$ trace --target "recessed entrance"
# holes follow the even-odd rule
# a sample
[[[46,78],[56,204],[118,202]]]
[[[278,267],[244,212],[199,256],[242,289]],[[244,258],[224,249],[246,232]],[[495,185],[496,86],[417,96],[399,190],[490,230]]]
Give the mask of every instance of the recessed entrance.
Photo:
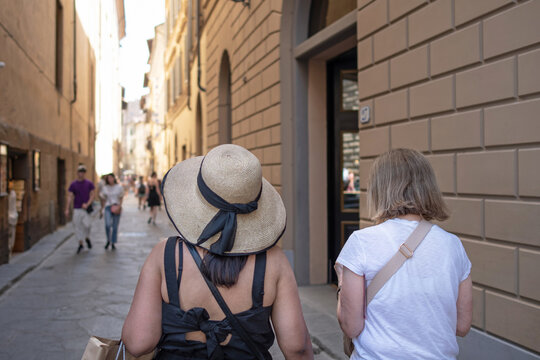
[[[327,65],[328,113],[327,139],[328,147],[328,241],[329,271],[329,279],[332,283],[337,281],[333,266],[342,247],[349,236],[359,228],[359,156],[358,101],[357,64],[356,48],[329,61]]]

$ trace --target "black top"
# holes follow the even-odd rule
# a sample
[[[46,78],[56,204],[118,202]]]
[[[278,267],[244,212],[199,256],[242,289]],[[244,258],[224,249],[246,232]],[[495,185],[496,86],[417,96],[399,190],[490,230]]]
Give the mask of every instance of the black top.
[[[183,241],[179,241],[179,252],[178,279],[176,275],[175,256],[174,251],[177,238],[171,237],[167,242],[164,255],[165,265],[165,273],[169,303],[162,301],[162,335],[157,347],[158,351],[156,359],[160,360],[215,359],[256,359],[242,339],[231,326],[227,318],[219,321],[209,319],[209,315],[206,309],[197,307],[185,311],[180,308],[179,301],[179,288],[181,279],[183,262]],[[267,359],[272,359],[268,351],[274,341],[274,334],[269,320],[273,306],[263,307],[265,269],[266,265],[266,252],[256,255],[254,275],[252,289],[252,308],[234,315]],[[186,339],[184,334],[195,331],[202,331],[206,336],[206,343]],[[226,345],[219,345],[224,342],[229,334],[233,334]]]
[[[157,189],[155,185],[148,185],[149,190],[148,197],[148,206],[152,207],[153,206],[160,206],[161,203],[160,200],[159,194],[157,193]]]

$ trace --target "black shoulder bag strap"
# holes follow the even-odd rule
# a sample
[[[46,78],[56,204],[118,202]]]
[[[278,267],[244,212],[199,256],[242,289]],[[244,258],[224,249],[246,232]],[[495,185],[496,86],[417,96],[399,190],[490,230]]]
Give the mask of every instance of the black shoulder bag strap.
[[[265,358],[258,348],[234,315],[232,313],[216,287],[202,272],[201,269],[202,260],[200,256],[194,246],[186,242],[186,245],[190,252],[201,273],[207,285],[211,291],[218,304],[222,310],[225,314],[230,324],[250,349],[251,352],[260,360],[265,360]]]

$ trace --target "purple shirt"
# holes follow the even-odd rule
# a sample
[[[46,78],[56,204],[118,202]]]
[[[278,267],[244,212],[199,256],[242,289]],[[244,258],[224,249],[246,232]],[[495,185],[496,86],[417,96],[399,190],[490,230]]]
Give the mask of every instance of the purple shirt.
[[[90,193],[95,188],[93,183],[89,180],[85,179],[82,181],[76,180],[71,183],[68,190],[74,194],[74,209],[82,208],[82,205],[88,201]]]

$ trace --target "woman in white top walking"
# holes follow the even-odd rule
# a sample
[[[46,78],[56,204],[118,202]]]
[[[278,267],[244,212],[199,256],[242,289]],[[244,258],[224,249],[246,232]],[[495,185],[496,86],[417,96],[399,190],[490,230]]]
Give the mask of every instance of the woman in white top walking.
[[[102,188],[100,196],[104,201],[104,208],[101,209],[101,212],[105,211],[105,229],[107,237],[107,242],[104,249],[107,249],[111,244],[112,250],[116,250],[115,244],[117,241],[117,233],[121,212],[122,201],[124,194],[124,190],[122,186],[118,184],[116,178],[113,173],[106,175],[105,184]]]
[[[421,220],[444,220],[449,217],[430,164],[422,154],[414,150],[396,149],[382,155],[373,163],[368,186],[368,202],[374,208],[376,225],[354,232],[347,241],[336,262],[336,271],[340,280],[338,308],[338,319],[344,333],[353,339],[354,350],[350,359],[455,359],[459,350],[455,336],[465,336],[470,329],[472,318],[472,282],[470,276],[471,264],[459,238],[434,224],[414,252],[383,286],[366,308],[366,288],[375,276],[396,253]]]

